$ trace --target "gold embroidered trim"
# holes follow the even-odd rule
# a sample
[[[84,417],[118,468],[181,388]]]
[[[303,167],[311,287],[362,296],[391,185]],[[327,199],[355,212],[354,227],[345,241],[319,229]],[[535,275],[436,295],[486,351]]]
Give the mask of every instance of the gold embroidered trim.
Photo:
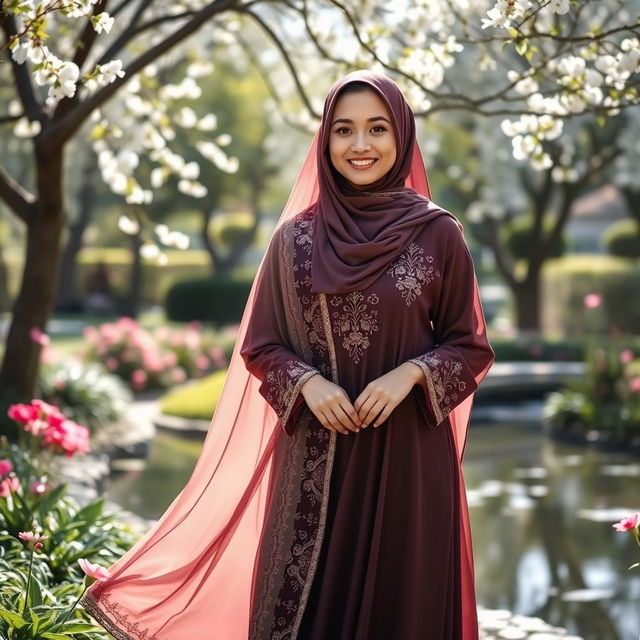
[[[296,640],[315,574],[325,532],[329,498],[330,483],[335,454],[337,432],[331,430],[323,487],[323,498],[321,506],[316,541],[311,555],[309,567],[306,576],[306,580],[301,593],[300,601],[292,629],[291,640]],[[333,383],[338,383],[336,354],[331,331],[329,314],[325,294],[320,292],[320,301],[331,365]]]
[[[420,360],[416,358],[407,360],[417,365],[422,369],[424,375],[432,409],[438,425],[443,421],[445,417],[441,410],[438,400],[437,394],[431,372],[427,365]]]
[[[319,297],[322,317],[329,354],[331,366],[331,371],[332,379],[335,384],[339,384],[335,346],[333,341],[330,317],[325,293],[318,293]]]
[[[294,233],[295,229],[294,222],[289,222],[282,225],[281,238],[281,244],[279,256],[280,260],[280,277],[282,278],[286,297],[286,309],[292,309],[294,305],[298,304],[297,297],[294,287],[294,277],[293,273],[294,257],[295,248],[294,243]],[[300,346],[304,344],[303,335],[297,321],[297,313],[290,314],[290,320],[289,324],[295,333],[293,337],[296,345]]]
[[[268,553],[266,545],[261,552],[266,555],[265,566],[262,571],[256,591],[253,611],[250,622],[249,640],[257,640],[264,639],[269,632],[265,630],[265,625],[272,610],[273,604],[273,593],[275,589],[276,580],[281,576],[282,571],[281,567],[285,564],[284,550],[285,544],[285,523],[291,521],[291,513],[295,508],[290,488],[300,475],[300,469],[295,459],[300,446],[300,441],[304,442],[306,438],[306,429],[310,421],[311,412],[303,412],[301,419],[301,428],[296,429],[290,438],[286,439],[286,451],[282,467],[282,478],[277,487],[277,504],[270,531]]]
[[[291,396],[288,404],[285,410],[281,419],[282,424],[283,428],[289,418],[291,412],[297,398],[299,392],[303,384],[311,377],[320,372],[315,369],[308,371],[301,375],[296,384],[291,392]]]

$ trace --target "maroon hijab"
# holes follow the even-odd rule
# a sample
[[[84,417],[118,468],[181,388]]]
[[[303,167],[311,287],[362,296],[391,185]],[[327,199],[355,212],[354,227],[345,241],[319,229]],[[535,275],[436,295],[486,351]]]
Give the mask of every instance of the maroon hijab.
[[[322,120],[318,135],[317,158],[319,191],[312,257],[312,292],[343,293],[367,288],[375,281],[417,235],[428,221],[447,212],[405,184],[411,170],[415,143],[415,116],[397,85],[387,76],[366,71],[356,71],[347,75],[334,84],[325,100]],[[351,82],[364,82],[379,94],[390,112],[394,129],[397,149],[395,164],[385,176],[361,190],[351,187],[333,167],[329,157],[328,147],[332,116],[341,89]]]

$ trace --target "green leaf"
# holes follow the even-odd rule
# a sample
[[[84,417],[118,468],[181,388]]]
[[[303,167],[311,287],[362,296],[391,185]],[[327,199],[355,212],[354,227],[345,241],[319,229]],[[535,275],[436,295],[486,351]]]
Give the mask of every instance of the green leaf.
[[[43,604],[42,589],[40,583],[34,574],[32,572],[29,590],[29,600],[27,604],[27,608],[31,608],[39,606]]]
[[[95,630],[104,631],[104,629],[88,623],[79,623],[71,621],[69,623],[65,623],[60,631],[64,631],[66,633],[75,633],[95,631]]]
[[[41,620],[37,613],[36,613],[34,609],[30,609],[29,613],[32,621],[33,621],[33,625],[31,630],[34,635],[37,633],[40,626],[40,622]]]
[[[50,633],[41,633],[41,638],[49,640],[70,640],[68,635],[64,634]]]
[[[0,608],[0,617],[5,620],[11,624],[17,629],[19,629],[27,625],[27,621],[22,618],[19,614]]]

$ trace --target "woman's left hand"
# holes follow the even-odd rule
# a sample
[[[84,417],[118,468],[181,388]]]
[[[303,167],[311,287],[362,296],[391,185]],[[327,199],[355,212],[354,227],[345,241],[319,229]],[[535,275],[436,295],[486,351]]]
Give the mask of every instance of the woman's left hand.
[[[377,427],[385,421],[396,407],[408,394],[414,385],[421,380],[423,373],[419,366],[411,362],[406,362],[369,383],[354,402],[354,407],[358,414],[362,423],[362,428],[366,427],[375,419],[373,426]]]

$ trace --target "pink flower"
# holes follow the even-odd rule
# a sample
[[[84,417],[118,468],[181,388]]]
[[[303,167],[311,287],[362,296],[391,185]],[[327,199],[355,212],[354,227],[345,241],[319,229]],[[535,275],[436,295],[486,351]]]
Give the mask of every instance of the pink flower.
[[[164,355],[163,361],[165,366],[168,367],[172,367],[176,365],[178,361],[177,355],[173,352],[169,352]]]
[[[640,524],[640,513],[636,513],[631,516],[624,518],[612,525],[613,528],[620,532],[628,531],[633,529],[637,529]]]
[[[602,304],[602,300],[603,300],[601,295],[596,293],[591,293],[584,296],[583,302],[585,307],[590,308],[594,308],[598,307]]]
[[[48,427],[44,432],[42,442],[43,446],[48,447],[58,453],[64,453],[68,458],[77,453],[85,453],[90,450],[89,443],[89,430],[85,427],[77,424],[70,420],[65,420],[62,424]]]
[[[50,340],[49,336],[45,333],[38,327],[32,327],[30,331],[30,337],[32,341],[42,346],[50,345]]]
[[[83,336],[87,342],[91,344],[96,342],[99,336],[98,332],[96,328],[92,326],[88,326],[83,329]]]
[[[195,360],[195,364],[198,369],[204,370],[208,368],[210,364],[209,357],[208,359],[206,355],[201,354],[197,356]]]
[[[105,568],[97,564],[90,563],[87,559],[82,558],[78,560],[78,561],[84,573],[90,578],[100,581],[104,581],[108,580],[111,576],[110,572]]]
[[[22,404],[12,404],[9,408],[7,413],[10,418],[16,422],[24,424],[30,422],[36,418],[38,413],[37,408],[32,405]]]
[[[40,480],[36,480],[31,483],[30,487],[30,491],[31,495],[43,495],[47,493],[53,489],[53,485],[51,483]]]
[[[172,378],[173,382],[178,383],[184,382],[187,378],[186,372],[181,367],[177,367],[172,370]]]
[[[107,359],[106,358],[105,364],[106,368],[111,371],[115,371],[118,367],[118,362],[116,358],[111,357]]]
[[[49,424],[58,425],[65,421],[66,419],[62,412],[55,406],[47,403],[39,399],[32,399],[32,405],[38,409],[40,418],[47,421]]]
[[[13,469],[13,465],[11,461],[7,459],[2,459],[4,460],[0,460],[0,476],[4,476],[10,473]]]
[[[634,352],[630,349],[626,349],[620,352],[620,361],[623,363],[628,363],[634,360],[635,356]]]
[[[632,393],[640,393],[640,376],[633,378],[630,383],[630,389]]]
[[[147,382],[148,378],[147,373],[141,369],[137,369],[131,373],[131,381],[132,385],[136,390],[140,390],[144,388]]]
[[[26,542],[29,549],[35,549],[39,550],[43,548],[42,542],[49,537],[45,535],[40,535],[30,531],[27,532],[20,532],[18,535],[19,538]]]
[[[17,476],[8,476],[0,481],[0,497],[8,497],[11,493],[19,491],[21,488],[21,482]]]

